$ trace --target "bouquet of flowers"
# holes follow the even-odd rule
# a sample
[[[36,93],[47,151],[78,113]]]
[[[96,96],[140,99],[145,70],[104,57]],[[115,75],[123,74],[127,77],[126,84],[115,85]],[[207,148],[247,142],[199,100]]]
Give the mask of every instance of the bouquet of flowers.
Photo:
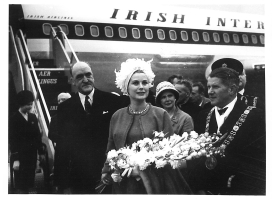
[[[213,146],[218,140],[218,135],[213,135],[211,136],[207,133],[199,134],[194,131],[189,132],[191,133],[184,132],[182,136],[174,134],[169,137],[162,132],[153,131],[153,135],[154,135],[153,139],[145,138],[134,143],[130,146],[125,147],[118,150],[114,150],[109,151],[107,157],[107,161],[109,165],[114,172],[111,176],[115,182],[120,182],[125,175],[130,176],[132,171],[136,166],[140,170],[144,170],[153,163],[156,168],[161,168],[167,165],[171,165],[173,169],[181,167],[182,162],[203,156],[209,157],[214,154],[221,153],[223,152],[217,148]],[[102,188],[101,184],[98,188]]]

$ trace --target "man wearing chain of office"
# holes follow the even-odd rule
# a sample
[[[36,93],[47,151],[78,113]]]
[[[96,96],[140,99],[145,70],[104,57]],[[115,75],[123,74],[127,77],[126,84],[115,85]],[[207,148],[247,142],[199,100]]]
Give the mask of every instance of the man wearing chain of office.
[[[207,84],[208,88],[208,94],[213,107],[207,110],[203,110],[199,115],[195,127],[196,132],[201,133],[209,133],[209,135],[214,135],[214,145],[218,153],[209,155],[200,159],[187,161],[188,177],[188,183],[192,186],[196,193],[203,194],[241,195],[265,195],[265,186],[266,182],[265,167],[266,160],[265,125],[265,114],[263,110],[252,106],[248,106],[237,97],[239,85],[239,75],[235,70],[225,67],[219,67],[210,73]],[[216,62],[212,65],[224,65],[224,63]]]

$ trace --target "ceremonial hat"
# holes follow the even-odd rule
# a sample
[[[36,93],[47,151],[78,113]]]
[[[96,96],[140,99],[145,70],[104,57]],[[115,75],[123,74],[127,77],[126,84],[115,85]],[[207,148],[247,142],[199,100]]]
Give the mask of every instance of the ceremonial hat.
[[[241,75],[243,71],[243,64],[239,61],[235,59],[231,58],[222,58],[224,59],[220,59],[216,61],[212,64],[211,69],[212,71],[218,68],[224,67],[229,68],[230,68],[236,71]]]

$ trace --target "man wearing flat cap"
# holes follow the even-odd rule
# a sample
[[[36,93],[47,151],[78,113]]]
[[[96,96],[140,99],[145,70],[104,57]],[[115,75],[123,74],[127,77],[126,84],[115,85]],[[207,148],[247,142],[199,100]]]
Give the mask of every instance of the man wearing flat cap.
[[[211,69],[212,71],[218,68],[230,68],[238,72],[239,76],[239,87],[237,97],[241,99],[246,105],[248,105],[260,108],[264,110],[265,108],[264,103],[257,97],[252,95],[246,94],[245,89],[246,81],[247,83],[245,71],[242,63],[238,60],[231,58],[223,58],[216,61],[212,64]]]

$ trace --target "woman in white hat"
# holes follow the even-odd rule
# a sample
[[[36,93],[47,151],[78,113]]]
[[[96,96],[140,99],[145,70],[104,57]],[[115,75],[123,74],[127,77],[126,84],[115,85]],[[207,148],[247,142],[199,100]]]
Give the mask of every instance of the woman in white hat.
[[[162,131],[169,134],[169,136],[173,134],[173,130],[171,124],[170,117],[164,109],[154,106],[146,102],[149,90],[153,86],[153,82],[155,75],[151,68],[151,63],[140,59],[128,59],[126,62],[122,63],[120,72],[116,72],[116,85],[124,94],[129,96],[130,100],[130,105],[117,111],[111,118],[109,135],[106,153],[113,149],[118,150],[123,147],[132,145],[134,143],[147,137],[149,138],[153,138],[153,131]],[[113,182],[113,194],[145,194],[149,193],[154,194],[188,194],[192,192],[178,169],[174,169],[169,165],[158,169],[151,165],[142,171],[138,168],[134,168],[130,176],[121,177],[120,174],[117,174],[118,178],[115,177],[115,181],[119,180],[120,182]],[[112,172],[107,162],[106,162],[102,170],[102,178],[103,183],[109,185],[112,181],[111,174]]]
[[[189,132],[193,130],[194,130],[194,126],[193,121],[190,115],[183,111],[179,109],[176,105],[176,101],[179,97],[179,93],[171,83],[166,81],[163,81],[157,85],[156,92],[156,105],[165,109],[168,113],[171,119],[172,127],[174,131],[175,134],[181,135],[185,132]]]

